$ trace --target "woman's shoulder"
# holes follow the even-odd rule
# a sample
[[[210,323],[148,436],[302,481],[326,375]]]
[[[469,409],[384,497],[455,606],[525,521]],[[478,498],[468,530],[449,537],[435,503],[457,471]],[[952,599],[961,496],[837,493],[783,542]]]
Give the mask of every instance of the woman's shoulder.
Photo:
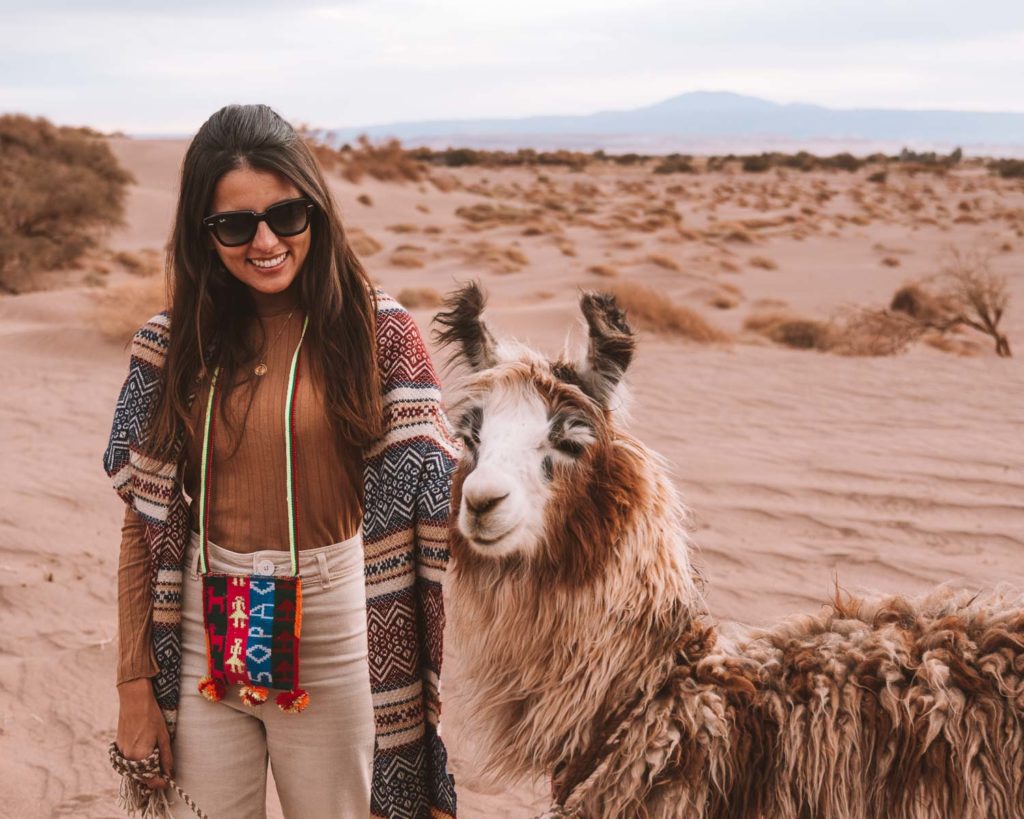
[[[408,310],[394,297],[382,289],[375,287],[374,294],[376,301],[376,310],[378,318],[388,315],[409,315]]]
[[[131,344],[131,354],[133,358],[143,359],[160,366],[165,358],[170,338],[171,319],[169,310],[164,310],[148,319],[134,334]]]

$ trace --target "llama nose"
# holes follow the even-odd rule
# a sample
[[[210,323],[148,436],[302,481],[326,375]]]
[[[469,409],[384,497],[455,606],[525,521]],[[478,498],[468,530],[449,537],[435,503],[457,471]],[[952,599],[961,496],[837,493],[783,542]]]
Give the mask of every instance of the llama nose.
[[[467,509],[478,518],[492,511],[505,499],[510,495],[507,492],[500,496],[465,498]]]

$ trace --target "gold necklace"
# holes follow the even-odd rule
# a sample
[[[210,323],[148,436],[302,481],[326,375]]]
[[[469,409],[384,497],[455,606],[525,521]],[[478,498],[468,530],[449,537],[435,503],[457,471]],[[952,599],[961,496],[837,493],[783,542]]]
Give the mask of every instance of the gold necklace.
[[[277,342],[290,321],[291,318],[297,308],[294,308],[289,314],[275,338],[271,345],[265,345],[260,355],[260,360],[253,369],[255,376],[262,376],[267,373],[268,367],[263,360],[266,351],[271,346]]]

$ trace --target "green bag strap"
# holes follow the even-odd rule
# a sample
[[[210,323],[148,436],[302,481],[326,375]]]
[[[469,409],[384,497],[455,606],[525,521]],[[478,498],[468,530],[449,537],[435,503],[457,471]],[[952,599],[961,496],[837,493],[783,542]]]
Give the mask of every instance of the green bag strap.
[[[294,461],[295,453],[293,442],[295,421],[294,406],[295,393],[299,372],[299,354],[309,323],[308,314],[304,321],[301,335],[293,355],[289,372],[284,414],[285,424],[286,492],[289,526],[289,549],[291,562],[292,576],[298,576],[298,534],[294,478],[295,465]],[[199,535],[201,540],[200,572],[205,575],[208,571],[208,521],[210,510],[209,489],[209,474],[212,469],[212,449],[210,445],[214,420],[215,392],[220,366],[213,371],[206,407],[200,477]]]

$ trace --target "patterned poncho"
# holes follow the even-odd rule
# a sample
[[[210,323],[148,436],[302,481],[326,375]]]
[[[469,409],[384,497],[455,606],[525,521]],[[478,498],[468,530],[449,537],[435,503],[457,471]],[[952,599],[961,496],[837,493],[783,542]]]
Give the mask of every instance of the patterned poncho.
[[[447,773],[445,748],[437,732],[440,704],[438,692],[444,618],[441,584],[448,560],[447,539],[451,479],[459,451],[442,409],[439,383],[418,330],[409,313],[391,298],[379,292],[376,338],[383,393],[386,434],[363,453],[365,582],[370,679],[376,732],[371,795],[371,814],[389,819],[456,816],[455,780]],[[146,521],[146,539],[152,554],[152,639],[159,672],[153,681],[156,697],[173,737],[180,685],[182,561],[190,530],[190,512],[184,493],[180,457],[164,462],[142,454],[162,383],[161,376],[169,341],[170,317],[163,312],[146,323],[133,338],[129,371],[118,399],[103,465],[118,493]],[[176,451],[179,457],[186,438],[181,431]]]

